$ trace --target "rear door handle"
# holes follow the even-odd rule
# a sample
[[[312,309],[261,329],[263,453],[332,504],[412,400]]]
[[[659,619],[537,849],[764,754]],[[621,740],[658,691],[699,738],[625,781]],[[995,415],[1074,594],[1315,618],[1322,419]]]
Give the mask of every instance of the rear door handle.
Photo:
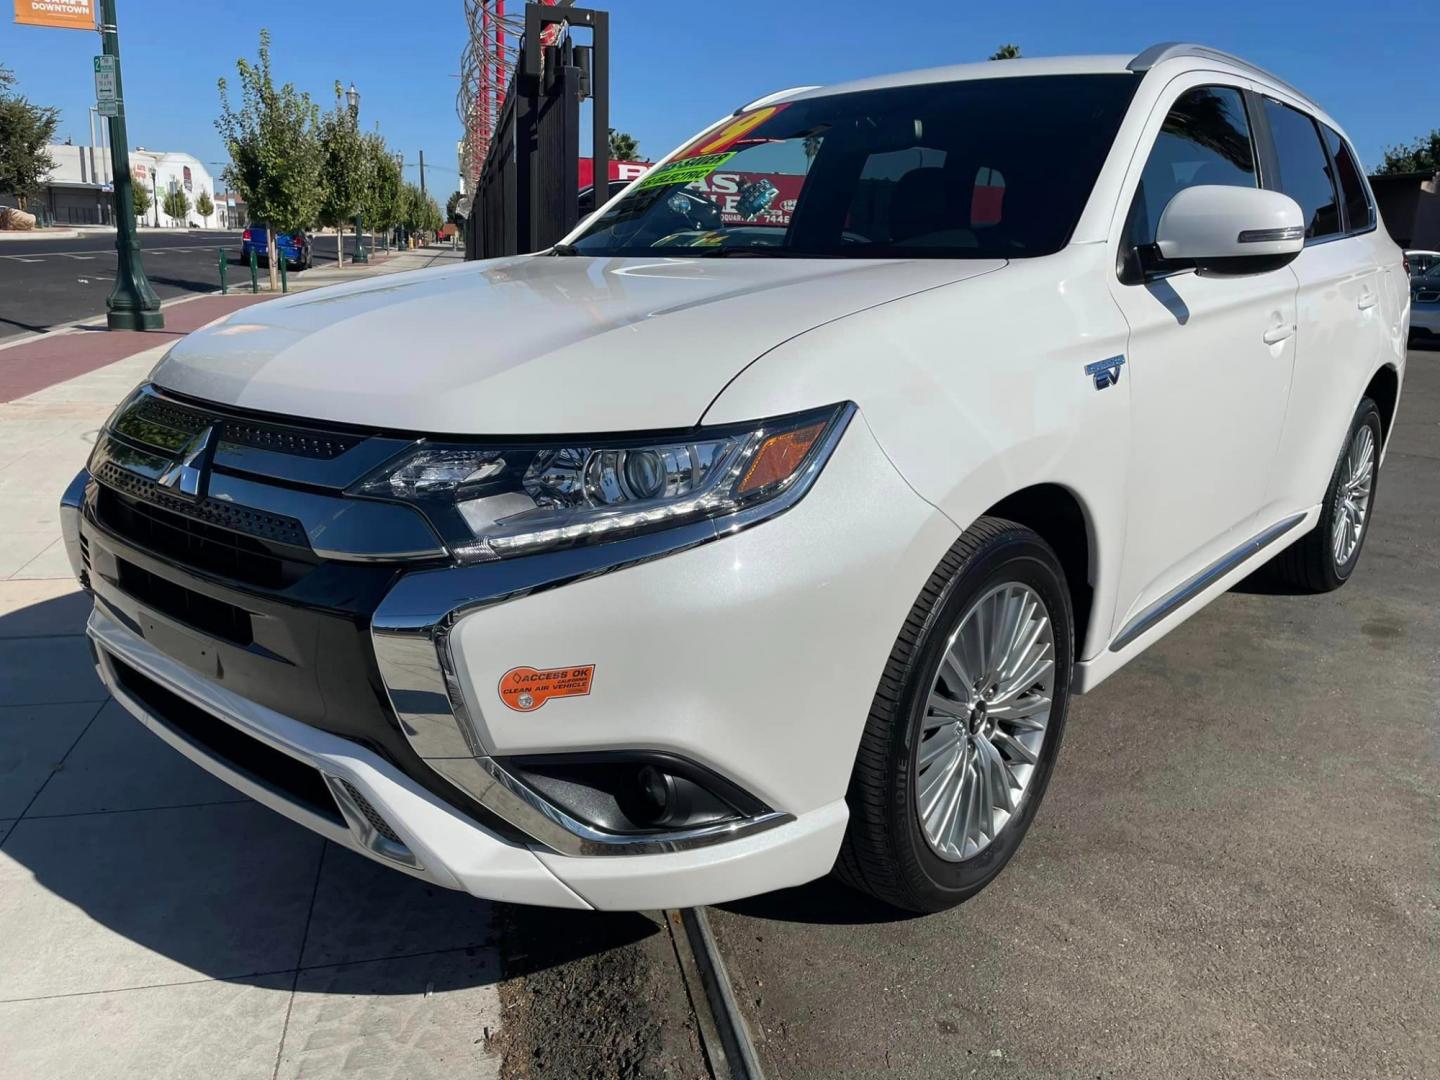
[[[1280,326],[1272,327],[1263,334],[1263,339],[1266,344],[1276,344],[1287,339],[1296,333],[1296,326],[1292,324]]]
[[[1378,295],[1368,290],[1357,299],[1357,307],[1362,311],[1375,307],[1378,302]]]

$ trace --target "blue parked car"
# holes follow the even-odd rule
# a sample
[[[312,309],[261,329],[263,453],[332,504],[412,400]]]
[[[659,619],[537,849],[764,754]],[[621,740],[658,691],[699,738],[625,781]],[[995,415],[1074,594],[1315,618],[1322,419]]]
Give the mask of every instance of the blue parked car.
[[[296,234],[280,233],[276,238],[277,248],[289,269],[309,269],[312,264],[312,248],[310,238],[301,232]],[[253,248],[259,265],[268,266],[268,231],[265,225],[250,225],[242,234],[241,262],[247,265]]]

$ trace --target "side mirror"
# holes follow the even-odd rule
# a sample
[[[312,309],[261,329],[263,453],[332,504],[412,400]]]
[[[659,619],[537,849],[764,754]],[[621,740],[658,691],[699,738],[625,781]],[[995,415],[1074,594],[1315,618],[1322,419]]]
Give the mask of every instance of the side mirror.
[[[1188,267],[1215,274],[1252,274],[1278,269],[1291,261],[1303,250],[1305,229],[1302,209],[1293,199],[1281,193],[1264,189],[1200,184],[1179,191],[1165,207],[1158,224],[1153,252],[1143,257],[1148,269],[1159,270]]]

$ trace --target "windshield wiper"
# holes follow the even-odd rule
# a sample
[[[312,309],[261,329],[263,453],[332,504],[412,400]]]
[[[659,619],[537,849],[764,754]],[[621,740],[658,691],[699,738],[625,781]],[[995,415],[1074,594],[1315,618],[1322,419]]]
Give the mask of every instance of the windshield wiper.
[[[553,256],[577,256],[582,253],[572,244],[558,242],[549,249],[549,254]]]

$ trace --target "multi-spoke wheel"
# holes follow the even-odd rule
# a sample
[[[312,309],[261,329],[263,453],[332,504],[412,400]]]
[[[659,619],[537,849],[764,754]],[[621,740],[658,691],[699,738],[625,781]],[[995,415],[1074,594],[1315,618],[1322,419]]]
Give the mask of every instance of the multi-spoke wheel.
[[[963,860],[983,850],[1006,826],[1032,779],[1049,721],[1054,683],[1054,638],[1048,611],[1038,594],[1027,585],[1009,581],[984,594],[966,613],[948,644],[927,701],[915,769],[916,805],[926,838],[936,853],[947,860]]]
[[[932,911],[955,905],[985,886],[1014,854],[1040,802],[1058,751],[1067,703],[1073,638],[1070,601],[1063,572],[1052,549],[1033,531],[1001,518],[982,518],[963,535],[928,581],[896,643],[866,724],[849,794],[851,821],[836,870],[844,880],[890,903],[916,911]]]
[[[1348,451],[1342,458],[1340,481],[1335,494],[1336,502],[1332,532],[1332,554],[1336,565],[1343,566],[1348,563],[1359,547],[1367,517],[1375,469],[1375,453],[1376,441],[1369,425],[1363,425],[1355,429]]]
[[[1378,408],[1370,398],[1361,401],[1334,466],[1320,515],[1314,530],[1278,556],[1267,569],[1287,585],[1308,592],[1326,592],[1341,587],[1354,571],[1372,517],[1378,483],[1382,429]]]

